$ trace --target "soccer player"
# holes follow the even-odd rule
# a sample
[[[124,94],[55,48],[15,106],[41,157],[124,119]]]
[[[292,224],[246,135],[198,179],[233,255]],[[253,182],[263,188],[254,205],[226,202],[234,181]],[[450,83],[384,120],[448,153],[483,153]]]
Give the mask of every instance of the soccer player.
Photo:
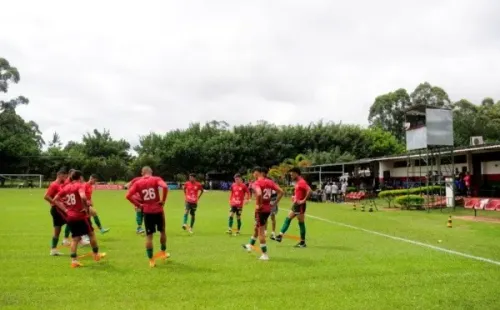
[[[64,239],[62,243],[64,246],[68,246],[72,243],[69,237],[70,235],[70,229],[69,225],[66,225],[64,233]],[[76,170],[74,169],[70,169],[68,175],[68,176],[65,180],[64,184],[62,188],[71,183],[71,179],[73,174]],[[85,246],[90,244],[90,242],[89,237],[85,235],[84,237],[83,235],[80,241],[80,245]]]
[[[146,251],[149,261],[150,267],[155,267],[156,265],[153,255],[153,235],[156,231],[160,231],[160,240],[161,252],[156,256],[162,259],[166,259],[170,256],[166,251],[166,243],[167,239],[165,229],[165,222],[164,205],[166,201],[168,192],[168,187],[164,180],[159,177],[152,176],[152,169],[146,166],[142,170],[143,177],[134,183],[127,193],[126,198],[136,206],[140,206],[144,214],[144,220],[146,231]],[[159,188],[162,188],[162,196],[160,200]],[[141,195],[139,200],[137,194]]]
[[[139,234],[144,234],[145,231],[142,227],[144,216],[143,212],[139,206],[138,205],[134,205],[135,210],[136,214],[136,220],[137,226],[136,233]],[[133,179],[128,183],[124,186],[129,189],[130,189],[133,184],[139,180],[142,179],[142,175],[141,177],[137,177]],[[139,201],[141,198],[140,194],[136,194],[136,197]]]
[[[198,204],[198,202],[202,195],[204,191],[203,186],[196,180],[196,176],[193,172],[189,176],[189,180],[185,183],[184,187],[185,201],[185,212],[183,218],[183,224],[182,228],[185,230],[188,228],[187,223],[189,213],[191,216],[191,220],[189,228],[189,232],[193,234],[193,228],[195,221],[195,216]]]
[[[236,235],[240,235],[241,223],[241,216],[243,205],[248,203],[250,199],[250,193],[247,187],[243,182],[240,174],[236,174],[234,177],[235,182],[231,186],[231,191],[229,200],[230,204],[230,208],[228,224],[228,234],[232,234],[232,229],[233,225],[234,215],[236,215],[237,219],[237,230]]]
[[[103,253],[99,253],[97,241],[90,221],[88,215],[93,215],[92,209],[88,207],[84,184],[80,181],[82,173],[76,169],[71,176],[71,183],[67,184],[56,196],[54,200],[58,208],[66,214],[67,222],[72,235],[71,250],[71,268],[81,267],[82,265],[77,259],[77,248],[78,244],[81,240],[82,236],[88,235],[89,237],[95,262],[99,260],[106,255]]]
[[[272,230],[271,239],[275,241],[276,235],[275,231],[276,229],[276,216],[278,212],[279,208],[277,201],[278,194],[274,189],[271,194],[271,205],[272,207],[270,216],[271,220]],[[266,237],[267,235],[267,231],[268,223],[266,223],[265,231]],[[265,177],[268,178],[267,174],[268,172],[266,168],[266,172]]]
[[[281,242],[284,235],[288,229],[292,220],[297,216],[298,220],[300,231],[300,235],[301,241],[294,247],[304,248],[306,247],[306,243],[305,239],[306,235],[305,221],[306,203],[307,199],[311,193],[311,189],[305,180],[301,176],[301,171],[298,167],[293,167],[289,172],[291,179],[295,182],[294,195],[292,198],[293,206],[292,204],[292,209],[289,213],[282,227],[279,235],[275,239],[276,241]]]
[[[278,194],[277,201],[278,203],[283,195],[282,189],[275,183],[272,180],[265,178],[266,168],[258,167],[254,169],[253,173],[256,180],[253,185],[256,202],[255,217],[255,225],[254,232],[250,240],[249,244],[243,245],[243,248],[250,252],[255,244],[258,236],[262,253],[259,259],[262,260],[269,260],[266,242],[265,227],[271,212],[271,194],[274,189]]]
[[[67,177],[66,172],[61,170],[57,173],[57,177],[55,181],[50,184],[44,198],[51,205],[50,213],[52,217],[53,226],[54,228],[52,240],[50,254],[52,256],[58,256],[62,254],[57,250],[57,244],[58,244],[61,231],[61,227],[66,223],[66,218],[64,213],[58,208],[53,200],[57,194],[57,193],[61,191],[63,185]]]
[[[93,174],[89,177],[89,182],[84,183],[85,187],[85,191],[88,203],[88,206],[93,208],[95,212],[95,210],[92,199],[93,187],[93,185],[97,182],[98,178],[97,175]],[[102,234],[107,233],[110,229],[108,228],[103,228],[102,223],[101,225],[100,219],[97,213],[97,211],[93,216],[94,222]]]

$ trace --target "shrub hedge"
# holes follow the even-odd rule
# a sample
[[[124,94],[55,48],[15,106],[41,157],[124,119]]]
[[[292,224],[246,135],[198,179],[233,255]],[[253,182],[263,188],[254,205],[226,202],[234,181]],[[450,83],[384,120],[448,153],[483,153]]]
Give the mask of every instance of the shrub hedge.
[[[427,194],[428,191],[430,195],[431,194],[437,194],[441,192],[444,193],[444,186],[425,186],[421,187],[417,187],[415,188],[405,189],[391,190],[381,191],[378,196],[380,198],[393,198],[398,196],[409,195],[407,194],[412,195]]]
[[[425,200],[422,196],[416,195],[405,195],[403,196],[399,196],[395,198],[395,202],[404,208],[409,208],[414,207],[418,209],[421,209],[423,205]]]

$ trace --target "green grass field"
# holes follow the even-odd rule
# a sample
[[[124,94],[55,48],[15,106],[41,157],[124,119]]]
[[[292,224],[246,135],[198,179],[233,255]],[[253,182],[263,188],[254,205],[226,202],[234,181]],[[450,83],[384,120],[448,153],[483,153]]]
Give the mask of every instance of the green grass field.
[[[167,205],[168,250],[173,257],[153,269],[149,268],[142,237],[135,235],[135,217],[132,206],[124,199],[125,191],[96,191],[94,201],[103,223],[112,229],[109,233],[98,237],[100,248],[109,255],[98,264],[90,260],[83,269],[70,269],[68,256],[50,257],[51,219],[48,206],[43,200],[44,190],[0,190],[0,204],[2,211],[0,230],[0,309],[289,309],[500,309],[498,293],[500,278],[500,266],[370,233],[374,231],[500,262],[500,224],[455,220],[453,229],[445,227],[449,212],[434,212],[402,211],[365,213],[354,211],[350,205],[309,204],[307,213],[316,217],[307,219],[308,249],[293,249],[294,241],[286,239],[280,244],[268,240],[270,261],[258,261],[258,253],[245,253],[240,245],[247,242],[252,228],[252,206],[248,206],[244,213],[243,236],[231,237],[225,234],[227,227],[228,193],[207,191],[200,201],[194,235],[190,236],[181,229],[183,202],[181,192],[171,191]],[[288,209],[289,201],[284,200],[281,207],[278,223],[280,227]],[[298,225],[294,220],[288,233],[298,235]],[[360,230],[326,221],[332,221],[366,229]],[[469,211],[458,211],[454,214],[473,214]],[[90,248],[82,248],[80,254],[88,252]],[[160,246],[156,238],[155,253]]]

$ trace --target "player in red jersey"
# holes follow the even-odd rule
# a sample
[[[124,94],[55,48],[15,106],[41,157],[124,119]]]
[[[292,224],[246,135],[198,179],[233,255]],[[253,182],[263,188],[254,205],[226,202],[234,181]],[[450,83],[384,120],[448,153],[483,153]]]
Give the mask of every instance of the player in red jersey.
[[[294,167],[289,172],[291,179],[295,182],[294,195],[292,198],[293,206],[292,204],[292,209],[289,213],[282,227],[279,235],[275,239],[276,241],[281,242],[284,235],[288,229],[292,220],[296,217],[298,218],[300,233],[301,241],[295,246],[301,248],[305,248],[306,246],[305,238],[306,234],[305,222],[306,202],[311,193],[311,189],[305,180],[301,176],[301,172],[300,168]]]
[[[166,251],[166,242],[167,240],[165,228],[165,222],[164,205],[166,201],[168,192],[168,187],[162,178],[153,176],[151,168],[146,166],[142,170],[143,177],[132,185],[127,194],[126,198],[136,206],[140,206],[144,214],[144,220],[146,231],[146,250],[151,268],[156,266],[153,256],[153,235],[156,231],[160,231],[160,236],[161,252],[156,256],[163,259],[167,259],[170,255]],[[161,200],[160,198],[159,188],[163,188]],[[137,198],[136,194],[139,194],[141,198]]]
[[[94,207],[93,200],[92,202],[93,187],[97,181],[98,179],[97,175],[93,174],[89,177],[89,178],[88,182],[84,183],[86,197],[87,197],[89,208],[90,206],[93,210],[93,214],[94,212],[93,218],[94,222],[102,234],[106,233],[111,229],[107,228],[103,228],[99,217]]]
[[[87,199],[84,186],[80,181],[82,173],[76,169],[71,176],[71,183],[67,184],[56,196],[54,200],[58,208],[66,214],[67,222],[72,235],[71,250],[71,267],[75,268],[83,265],[77,260],[77,247],[83,235],[88,235],[90,240],[95,261],[98,261],[106,255],[103,253],[99,253],[97,241],[91,224],[88,215],[92,215],[87,204]]]
[[[142,227],[144,216],[142,211],[140,207],[136,205],[134,205],[135,210],[136,214],[136,220],[137,226],[136,233],[138,234],[142,234],[145,232],[143,228]],[[139,180],[142,179],[142,175],[141,177],[137,177],[133,179],[128,183],[125,186],[125,188],[131,188],[132,185]],[[140,194],[136,194],[136,197],[139,201],[141,198]]]
[[[255,225],[254,232],[250,240],[249,244],[243,245],[243,248],[250,252],[255,244],[258,236],[262,253],[260,260],[267,260],[269,259],[267,251],[265,228],[272,209],[271,200],[271,195],[273,190],[279,193],[276,202],[278,204],[283,195],[283,190],[275,183],[271,180],[266,178],[265,176],[267,169],[260,167],[254,168],[253,174],[256,180],[253,185],[256,202],[255,217]]]
[[[50,184],[48,189],[45,194],[44,199],[51,205],[50,213],[52,217],[53,226],[54,228],[51,246],[50,255],[54,256],[58,256],[62,254],[57,250],[57,247],[61,231],[61,227],[66,224],[66,217],[64,213],[58,208],[53,200],[57,194],[62,190],[62,186],[67,178],[67,173],[61,170],[57,173],[57,177],[55,181]]]
[[[237,218],[237,230],[236,234],[239,235],[241,227],[241,215],[244,204],[247,204],[250,199],[250,193],[248,188],[243,182],[240,174],[236,174],[234,177],[235,182],[231,185],[231,191],[229,201],[230,205],[229,218],[228,222],[229,226],[227,234],[232,234],[232,230],[234,214]]]
[[[183,224],[182,228],[185,230],[188,228],[187,223],[189,213],[191,216],[191,220],[189,228],[189,232],[193,234],[193,228],[195,221],[195,216],[198,204],[198,202],[202,195],[204,191],[203,187],[196,179],[196,175],[192,173],[189,176],[189,180],[185,183],[184,187],[185,201],[185,212],[183,218]]]
[[[70,246],[71,242],[70,237],[69,239],[70,233],[70,229],[69,225],[66,225],[64,233],[64,239],[62,243],[65,246]],[[71,178],[73,174],[76,170],[74,169],[70,169],[68,173],[68,176],[65,181],[62,187],[64,187],[72,182]],[[84,237],[83,235],[80,241],[80,245],[85,246],[90,244],[90,242],[89,237],[85,235]]]

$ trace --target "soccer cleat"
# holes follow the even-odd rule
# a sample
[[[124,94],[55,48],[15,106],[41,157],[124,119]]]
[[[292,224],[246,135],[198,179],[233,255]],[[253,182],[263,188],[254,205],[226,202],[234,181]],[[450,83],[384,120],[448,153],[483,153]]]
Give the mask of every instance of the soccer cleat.
[[[182,227],[183,230],[187,230],[187,224],[183,224]]]
[[[272,240],[276,240],[276,236],[275,232],[272,232],[270,239]]]
[[[62,243],[63,246],[70,246],[71,242],[69,239],[64,239]]]
[[[154,260],[152,259],[150,259],[149,262],[149,266],[152,268],[156,267],[156,264]]]
[[[170,258],[170,253],[164,251],[160,251],[160,254],[159,252],[157,258],[162,260],[166,260],[166,259]]]
[[[235,236],[239,236],[240,235],[240,231],[237,231],[235,234]]]
[[[103,228],[101,229],[100,230],[101,234],[104,234],[110,231],[110,229],[108,228]]]
[[[75,260],[71,262],[71,268],[75,268],[82,267],[84,266],[79,262]]]
[[[248,244],[242,244],[242,246],[247,252],[251,252],[252,250],[252,246]]]
[[[194,233],[192,229],[189,229],[189,233],[192,234]]]
[[[231,235],[232,234],[232,230],[230,227],[226,232],[226,233]]]
[[[50,256],[59,256],[64,255],[56,249],[51,249],[50,254]]]
[[[305,242],[302,241],[300,242],[294,246],[297,248],[306,248],[307,246]]]
[[[283,235],[279,234],[281,235],[276,236],[273,240],[277,241],[278,242],[282,242]]]
[[[95,262],[99,261],[106,256],[106,253],[97,253],[93,254],[94,261],[97,261]]]
[[[269,258],[267,254],[262,254],[259,258],[259,260],[264,260],[265,261],[269,260]]]
[[[145,232],[143,228],[142,227],[138,227],[136,231],[136,234],[143,234]]]

